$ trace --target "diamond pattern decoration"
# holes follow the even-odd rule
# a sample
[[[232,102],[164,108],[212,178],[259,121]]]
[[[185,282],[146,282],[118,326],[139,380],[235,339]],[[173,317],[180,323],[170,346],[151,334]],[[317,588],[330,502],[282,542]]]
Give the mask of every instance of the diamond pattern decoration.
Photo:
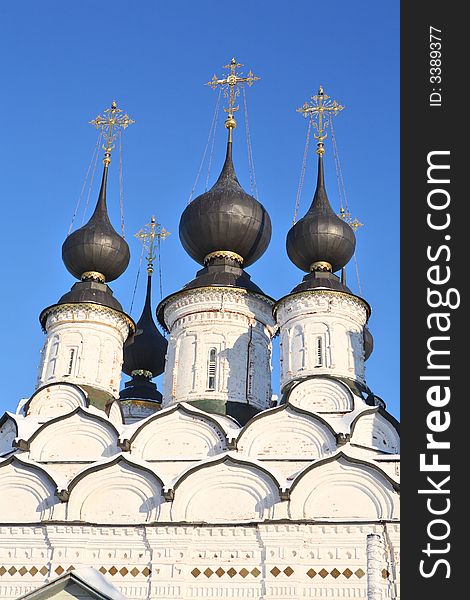
[[[204,575],[208,578],[212,577],[210,576],[215,572],[210,569],[210,568],[207,568],[206,570],[205,568]]]
[[[133,577],[136,577],[138,575],[139,571],[135,566],[130,572]]]
[[[281,570],[276,567],[275,567],[270,571],[273,576],[276,577],[280,574]]]
[[[38,573],[38,569],[34,566],[29,570],[29,573],[33,576],[34,576]]]
[[[64,571],[63,567],[59,565],[55,570],[55,573],[60,576]]]
[[[355,571],[355,575],[359,578],[362,578],[365,574],[365,572],[361,569],[359,569]]]
[[[308,577],[312,578],[311,579],[317,575],[317,572],[312,568],[310,568],[307,572]]]
[[[101,574],[106,574],[107,570],[104,566],[101,566],[99,570],[99,572],[103,573]]]
[[[201,572],[198,568],[194,568],[191,572],[192,576],[196,578],[201,574]]]
[[[224,568],[223,570],[220,566],[215,572],[216,574],[219,578],[223,576],[225,573]]]
[[[44,576],[48,573],[48,568],[45,566],[43,566],[39,571],[40,574]]]
[[[283,571],[286,576],[289,577],[293,574],[294,570],[289,566],[288,567],[283,570],[285,571]]]
[[[239,573],[244,579],[249,573],[249,572],[246,568],[242,568]]]
[[[232,567],[233,568],[230,568],[227,572],[228,575],[232,578],[236,575],[237,571]]]
[[[118,572],[117,568],[113,566],[109,569],[109,573],[113,576]]]
[[[335,568],[334,568],[330,573],[335,579],[341,574],[339,570]]]
[[[75,568],[73,565],[70,565],[67,569],[66,571],[69,572],[76,569]]]
[[[348,568],[344,570],[343,573],[344,576],[349,579],[353,574],[353,572]]]
[[[1,566],[0,569],[0,576],[3,576],[7,571],[5,567],[3,566]]]
[[[146,578],[149,574],[150,576],[151,570],[147,567],[146,567],[142,570],[142,573]]]
[[[328,570],[327,572],[324,568],[320,570],[318,574],[323,578],[325,578],[328,574]]]
[[[18,570],[18,573],[22,576],[24,576],[28,571],[24,566],[22,567]]]
[[[255,567],[251,572],[251,573],[254,577],[258,577],[261,573],[259,569]]]
[[[382,576],[385,580],[386,579],[388,578],[390,573],[389,573],[387,569],[383,569],[382,572]]]
[[[8,573],[12,576],[17,572],[17,569],[13,566],[8,569]]]
[[[120,575],[124,577],[129,572],[127,568],[125,567],[124,567],[119,570]]]

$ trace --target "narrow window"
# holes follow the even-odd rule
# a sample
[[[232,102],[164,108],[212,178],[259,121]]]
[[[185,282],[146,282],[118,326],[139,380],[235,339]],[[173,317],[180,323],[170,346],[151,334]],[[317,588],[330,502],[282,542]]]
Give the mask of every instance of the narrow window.
[[[212,348],[209,352],[208,369],[208,390],[215,390],[216,368],[216,349]]]
[[[69,358],[68,363],[66,375],[71,375],[72,373],[74,362],[75,355],[76,353],[76,349],[71,349],[69,354]]]
[[[323,366],[323,341],[321,337],[320,336],[316,338],[316,349],[315,347],[316,355],[316,366]]]

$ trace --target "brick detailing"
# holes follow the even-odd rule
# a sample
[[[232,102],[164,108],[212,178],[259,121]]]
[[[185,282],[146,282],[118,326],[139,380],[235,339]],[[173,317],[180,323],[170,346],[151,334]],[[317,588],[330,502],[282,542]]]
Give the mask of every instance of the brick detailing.
[[[218,567],[215,571],[208,567],[203,571],[196,567],[191,571],[191,575],[195,578],[199,577],[202,574],[209,579],[212,575],[216,575],[218,578],[222,578],[225,575],[232,579],[237,575],[242,576],[240,577],[245,578],[249,575],[255,578],[259,577],[261,571],[256,567],[250,571],[244,567],[238,571],[232,567],[225,571],[222,567]],[[290,569],[290,566],[285,570]]]

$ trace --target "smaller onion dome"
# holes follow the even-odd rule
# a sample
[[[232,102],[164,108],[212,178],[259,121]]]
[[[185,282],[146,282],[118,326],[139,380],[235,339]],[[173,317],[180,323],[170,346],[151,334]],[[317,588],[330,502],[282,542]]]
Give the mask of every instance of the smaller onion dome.
[[[130,252],[127,242],[114,229],[109,219],[106,203],[106,188],[108,169],[108,164],[105,164],[100,192],[95,210],[88,223],[68,236],[62,245],[62,257],[67,270],[78,279],[110,282],[119,277],[127,268],[130,258]]]
[[[254,263],[266,250],[271,238],[272,227],[270,217],[261,203],[243,190],[237,178],[232,160],[232,142],[229,137],[225,162],[219,177],[213,187],[193,200],[185,209],[180,219],[179,234],[182,245],[188,254],[197,262],[203,265],[212,253],[226,252],[238,255],[244,267]]]
[[[319,157],[317,185],[312,205],[304,217],[294,224],[288,233],[286,242],[287,252],[290,259],[297,267],[306,272],[318,270],[337,271],[346,265],[354,253],[356,241],[352,228],[342,219],[336,215],[329,202],[325,187],[323,161],[321,153]]]
[[[363,336],[364,345],[365,361],[369,358],[372,353],[374,346],[374,342],[373,337],[368,327],[364,325]]]
[[[152,317],[151,304],[151,274],[148,275],[146,298],[142,314],[136,325],[136,330],[134,336],[129,339],[124,348],[124,360],[122,368],[123,372],[131,376],[135,374],[145,375],[150,379],[163,373],[165,365],[165,360],[168,342],[158,329]]]

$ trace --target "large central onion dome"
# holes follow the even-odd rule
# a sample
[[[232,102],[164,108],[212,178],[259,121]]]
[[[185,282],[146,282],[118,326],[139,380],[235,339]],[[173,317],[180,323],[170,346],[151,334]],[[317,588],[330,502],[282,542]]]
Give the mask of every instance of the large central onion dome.
[[[261,203],[243,190],[237,178],[232,160],[232,143],[229,139],[224,166],[217,181],[213,187],[193,200],[186,208],[181,217],[179,228],[180,240],[187,253],[200,264],[204,264],[211,254],[223,252],[234,254],[245,267],[250,265],[260,258],[267,248],[271,238],[272,227],[269,215]]]
[[[109,282],[118,278],[127,268],[130,258],[130,252],[127,242],[114,229],[109,219],[106,203],[106,188],[108,169],[109,165],[105,164],[100,192],[95,210],[88,223],[68,236],[62,245],[62,257],[67,270],[78,279],[104,281]]]
[[[314,271],[337,271],[346,265],[354,254],[356,241],[355,235],[351,227],[333,211],[328,199],[325,187],[322,155],[320,153],[319,157],[317,185],[312,205],[304,217],[294,224],[288,233],[286,245],[289,258],[300,269],[308,273]]]

